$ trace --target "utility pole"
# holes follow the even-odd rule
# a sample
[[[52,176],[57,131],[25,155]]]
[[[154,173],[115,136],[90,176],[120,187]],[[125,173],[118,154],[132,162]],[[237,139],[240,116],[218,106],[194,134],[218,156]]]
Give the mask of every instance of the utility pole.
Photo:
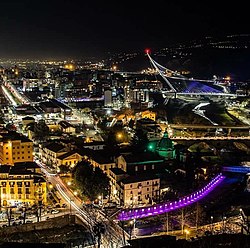
[[[125,238],[124,226],[124,222],[122,220],[121,222],[122,228],[123,232],[122,230],[123,238],[123,245],[125,246],[126,243]]]
[[[181,219],[181,231],[183,235],[184,233],[184,208],[182,208]]]
[[[198,229],[198,225],[199,215],[199,204],[197,201],[196,208],[196,231]]]
[[[7,211],[6,210],[8,220],[8,226],[12,225],[11,224],[12,212],[12,207],[7,207],[7,210],[6,208]]]
[[[0,185],[0,213],[2,209],[2,185]]]
[[[169,213],[167,211],[167,234],[168,236],[169,228]]]

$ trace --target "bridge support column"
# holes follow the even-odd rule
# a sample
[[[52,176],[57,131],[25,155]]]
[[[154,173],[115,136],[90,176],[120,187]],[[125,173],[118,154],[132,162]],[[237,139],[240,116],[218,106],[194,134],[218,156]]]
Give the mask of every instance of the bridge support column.
[[[231,134],[231,128],[229,128],[228,131],[228,136],[232,135]]]

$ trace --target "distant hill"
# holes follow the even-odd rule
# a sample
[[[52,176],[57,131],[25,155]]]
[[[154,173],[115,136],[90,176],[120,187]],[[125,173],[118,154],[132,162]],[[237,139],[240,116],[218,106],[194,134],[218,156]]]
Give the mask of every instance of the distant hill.
[[[229,75],[232,79],[246,81],[250,80],[250,35],[231,35],[231,36],[215,38],[208,37],[198,41],[193,41],[183,44],[179,44],[160,49],[153,50],[151,55],[155,60],[169,69],[188,72],[187,76],[211,79],[215,75],[219,77],[224,77]],[[118,62],[118,66],[120,70],[135,71],[141,71],[141,70],[151,66],[147,57],[142,51],[126,59],[120,54],[113,60]]]

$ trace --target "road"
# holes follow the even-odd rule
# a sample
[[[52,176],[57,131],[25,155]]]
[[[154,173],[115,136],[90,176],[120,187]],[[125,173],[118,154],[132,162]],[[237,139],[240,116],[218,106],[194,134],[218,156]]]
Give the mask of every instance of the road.
[[[125,240],[129,240],[129,235],[119,226],[114,222],[106,217],[104,213],[100,210],[96,209],[94,214],[89,212],[82,208],[82,201],[66,186],[58,175],[54,173],[51,173],[49,168],[41,162],[36,163],[41,167],[42,171],[46,176],[47,181],[51,183],[57,190],[60,195],[62,200],[67,204],[71,212],[78,216],[82,221],[86,228],[91,232],[93,231],[93,226],[98,223],[102,223],[106,226],[106,231],[102,238],[102,246],[100,246],[104,248],[113,247],[124,247],[124,242],[123,235],[125,235]]]
[[[208,120],[212,125],[217,126],[218,124],[214,122],[205,115],[205,110],[201,110],[201,108],[210,104],[211,103],[207,102],[205,103],[201,103],[196,106],[192,111],[196,114]]]

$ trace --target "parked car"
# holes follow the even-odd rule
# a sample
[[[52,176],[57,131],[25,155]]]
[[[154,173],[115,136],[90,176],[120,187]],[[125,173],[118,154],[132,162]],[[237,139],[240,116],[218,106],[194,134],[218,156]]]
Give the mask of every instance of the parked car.
[[[53,209],[51,210],[51,214],[56,214],[60,212],[59,210]]]

